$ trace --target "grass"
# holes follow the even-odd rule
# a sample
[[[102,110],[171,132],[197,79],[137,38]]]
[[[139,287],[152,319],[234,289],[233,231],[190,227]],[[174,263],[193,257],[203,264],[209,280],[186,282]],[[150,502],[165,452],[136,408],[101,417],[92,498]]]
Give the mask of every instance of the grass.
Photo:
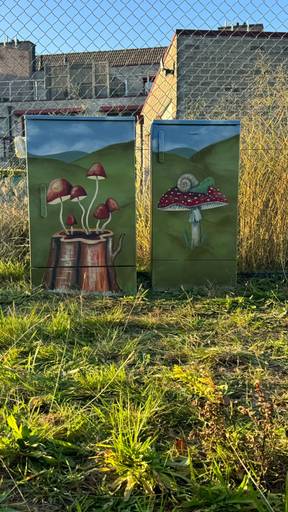
[[[138,264],[142,286],[136,297],[92,299],[83,296],[67,297],[45,294],[40,288],[30,291],[28,284],[27,202],[24,182],[12,188],[12,170],[1,184],[3,206],[0,227],[1,243],[0,256],[0,432],[0,456],[1,472],[0,511],[48,511],[87,512],[91,511],[160,512],[196,511],[201,512],[288,512],[287,454],[287,337],[288,287],[285,274],[287,221],[286,196],[287,133],[283,128],[287,122],[287,88],[283,71],[279,69],[272,89],[263,66],[248,107],[242,123],[239,266],[242,270],[283,268],[283,277],[242,279],[236,290],[227,294],[210,288],[194,293],[154,294],[147,290],[150,244],[149,186],[143,187],[137,175],[137,238]]]
[[[1,370],[0,375],[1,402],[0,421],[1,437],[0,442],[1,484],[0,509],[22,511],[156,511],[266,511],[285,512],[285,502],[285,483],[288,451],[287,436],[287,284],[285,280],[243,280],[234,293],[220,295],[216,290],[194,296],[185,293],[170,295],[156,295],[142,288],[137,296],[118,299],[52,296],[39,290],[29,291],[26,281],[26,269],[1,262],[0,300],[3,312],[0,321]]]

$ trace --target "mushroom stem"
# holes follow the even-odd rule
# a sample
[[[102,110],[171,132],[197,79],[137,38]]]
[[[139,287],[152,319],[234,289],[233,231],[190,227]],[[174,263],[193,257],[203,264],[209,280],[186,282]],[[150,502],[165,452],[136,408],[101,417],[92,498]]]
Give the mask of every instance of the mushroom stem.
[[[73,226],[71,226],[71,230],[70,233],[72,237],[73,234]]]
[[[111,220],[112,216],[111,212],[109,212],[109,216],[108,218],[103,224],[101,228],[102,232]]]
[[[68,232],[65,226],[63,219],[63,202],[61,197],[60,200],[60,211],[59,216],[60,222],[65,233],[68,234]]]
[[[99,231],[100,221],[101,220],[98,220],[96,226],[96,232],[98,232]]]
[[[198,207],[192,209],[189,215],[189,221],[191,224],[191,249],[193,249],[199,246],[201,241],[201,236],[200,223],[202,218],[200,210]]]
[[[93,205],[97,197],[98,191],[98,177],[96,177],[95,182],[96,182],[95,185],[96,185],[95,192],[92,199],[87,211],[86,218],[86,224],[88,231],[90,230],[89,225],[89,215]]]
[[[87,234],[88,232],[84,224],[85,210],[85,209],[81,203],[79,199],[78,198],[78,203],[82,211],[81,220],[81,225],[85,233]]]

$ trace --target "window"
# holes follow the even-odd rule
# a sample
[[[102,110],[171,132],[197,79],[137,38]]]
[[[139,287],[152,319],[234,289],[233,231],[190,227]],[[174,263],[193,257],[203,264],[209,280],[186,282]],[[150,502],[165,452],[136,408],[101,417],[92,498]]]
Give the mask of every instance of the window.
[[[127,96],[128,94],[128,87],[127,80],[113,76],[110,82],[110,96],[113,97],[120,97]]]
[[[148,95],[149,92],[155,79],[155,75],[151,76],[149,76],[143,77],[143,94]]]
[[[92,68],[91,64],[87,65],[76,64],[70,66],[69,94],[70,98],[90,98],[93,96],[92,91]]]
[[[66,65],[62,66],[47,66],[47,72],[46,76],[48,93],[48,99],[59,100],[68,98],[68,68]]]

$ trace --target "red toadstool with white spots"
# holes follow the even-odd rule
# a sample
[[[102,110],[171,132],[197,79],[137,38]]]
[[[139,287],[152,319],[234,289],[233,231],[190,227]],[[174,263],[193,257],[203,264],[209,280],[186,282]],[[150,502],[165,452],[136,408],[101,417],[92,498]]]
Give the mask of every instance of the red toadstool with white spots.
[[[214,185],[214,180],[211,178],[207,178],[200,183],[198,181],[192,174],[186,174],[181,176],[177,182],[177,186],[170,189],[162,195],[158,204],[158,209],[165,211],[189,211],[189,221],[191,224],[191,250],[198,246],[199,246],[201,237],[200,228],[200,223],[202,219],[201,210],[210,209],[227,205],[228,203],[226,196],[221,193]]]

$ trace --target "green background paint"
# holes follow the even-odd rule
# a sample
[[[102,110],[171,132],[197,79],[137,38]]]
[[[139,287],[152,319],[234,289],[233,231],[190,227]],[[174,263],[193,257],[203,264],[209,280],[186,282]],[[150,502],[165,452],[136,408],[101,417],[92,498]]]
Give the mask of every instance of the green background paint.
[[[107,228],[114,232],[114,242],[115,246],[120,236],[124,232],[124,237],[121,251],[115,259],[115,267],[132,267],[129,272],[122,272],[121,288],[130,292],[135,291],[136,271],[135,199],[134,139],[123,143],[117,143],[117,127],[120,132],[128,128],[132,139],[134,135],[134,122],[116,122],[116,135],[114,126],[113,137],[106,136],[106,145],[98,150],[86,153],[73,152],[73,146],[69,152],[58,155],[63,159],[59,160],[56,156],[30,154],[29,149],[33,141],[33,127],[37,122],[37,129],[45,141],[45,132],[57,123],[62,123],[65,141],[69,140],[70,119],[60,120],[50,117],[50,119],[27,119],[27,135],[28,139],[27,150],[30,224],[31,264],[34,269],[47,266],[51,236],[61,230],[59,219],[60,205],[42,205],[42,213],[47,209],[47,216],[41,216],[41,188],[47,191],[50,181],[56,178],[65,178],[73,185],[82,185],[85,189],[88,195],[81,203],[87,210],[95,190],[95,181],[87,178],[86,173],[90,166],[97,162],[101,162],[106,171],[107,179],[99,180],[99,189],[97,199],[90,213],[89,222],[91,228],[96,226],[97,221],[92,214],[98,204],[105,202],[108,197],[114,197],[121,209],[112,214],[112,219]],[[78,204],[69,200],[63,203],[63,215],[64,223],[68,214],[73,214],[79,223],[74,229],[81,228],[80,221],[82,213]],[[82,119],[77,123],[95,123],[103,145],[103,134],[101,134],[101,125],[116,121]],[[33,271],[32,276],[38,276],[33,280],[33,284],[39,284],[39,272]],[[64,161],[67,155],[71,159],[74,155],[76,159],[70,162]],[[50,132],[49,137],[53,145],[53,138]],[[73,127],[77,119],[73,118]],[[55,144],[60,142],[55,137]]]
[[[204,133],[206,145],[198,151],[193,151],[193,132],[191,136],[191,148],[177,147],[177,140],[175,150],[166,151],[166,145],[173,148],[173,138],[176,128],[180,133],[187,132],[192,126],[193,131],[197,132],[197,125],[189,124],[181,125],[181,121],[170,124],[162,124],[160,120],[153,128],[152,181],[152,264],[153,284],[156,289],[169,289],[183,286],[187,288],[204,283],[208,280],[223,284],[231,284],[236,279],[237,223],[237,207],[239,152],[239,135],[235,133],[235,129],[231,130],[232,137],[229,137],[229,127],[225,127],[225,140],[210,144],[210,134],[215,140],[215,130],[219,131],[221,136],[222,125],[213,126],[209,122]],[[201,211],[202,218],[200,226],[202,239],[200,246],[191,250],[190,246],[191,236],[191,225],[188,221],[190,211],[164,211],[157,208],[160,197],[171,188],[176,186],[178,178],[184,173],[192,173],[200,182],[208,177],[215,179],[215,186],[229,199],[229,205]],[[214,265],[215,261],[229,261],[229,273],[223,265]],[[162,131],[161,138],[159,147],[159,131]]]

